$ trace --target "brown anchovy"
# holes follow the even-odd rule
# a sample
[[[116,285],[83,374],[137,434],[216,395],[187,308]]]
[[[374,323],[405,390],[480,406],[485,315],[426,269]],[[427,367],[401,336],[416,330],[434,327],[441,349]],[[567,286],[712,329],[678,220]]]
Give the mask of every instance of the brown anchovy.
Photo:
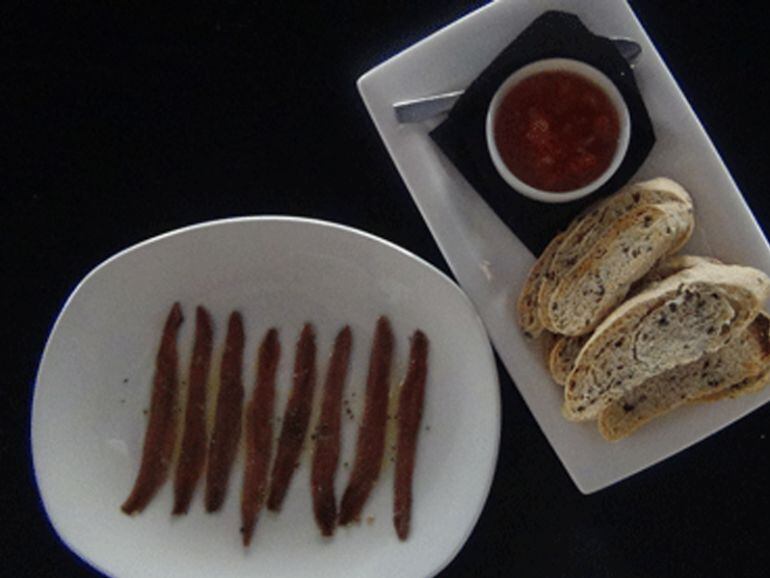
[[[266,334],[260,346],[258,354],[257,376],[254,393],[246,409],[245,434],[246,453],[241,506],[243,545],[249,546],[257,519],[267,493],[269,469],[271,457],[273,431],[272,426],[275,398],[275,385],[277,369],[281,353],[281,348],[276,328],[271,328]]]
[[[284,414],[281,432],[275,461],[273,465],[270,491],[266,507],[272,511],[280,510],[299,458],[309,424],[316,376],[315,361],[316,351],[315,336],[312,324],[305,324],[296,347],[293,382],[293,387]]]
[[[121,507],[123,513],[130,514],[142,511],[147,505],[165,481],[170,464],[175,441],[175,407],[178,385],[178,355],[176,344],[179,327],[184,320],[179,303],[174,303],[165,323],[159,349],[157,354],[148,424],[146,429],[141,464],[132,492]]]
[[[175,481],[175,500],[172,513],[176,515],[187,513],[195,487],[203,470],[205,462],[207,437],[205,420],[206,412],[207,382],[211,365],[213,332],[209,312],[202,306],[196,308],[196,327],[188,383],[188,393],[183,434],[179,459],[176,470]]]
[[[327,536],[333,535],[336,523],[337,513],[334,491],[334,482],[339,459],[342,394],[344,384],[348,369],[352,340],[351,330],[349,326],[345,326],[336,337],[326,377],[319,421],[316,431],[315,449],[312,466],[311,480],[314,514],[322,535]]]
[[[371,490],[378,479],[384,454],[389,390],[390,369],[394,344],[393,334],[389,320],[383,316],[378,320],[371,352],[365,399],[365,408],[362,422],[358,432],[355,460],[348,485],[341,500],[339,523],[344,525],[358,519]]]
[[[206,484],[205,507],[209,513],[220,509],[224,501],[231,468],[236,455],[241,433],[242,409],[244,394],[242,379],[242,368],[244,344],[244,334],[242,316],[237,312],[232,312],[229,319],[225,346],[220,369],[220,387],[218,395],[214,427],[209,446]]]
[[[398,427],[396,463],[394,485],[394,502],[393,521],[398,536],[403,542],[408,536],[410,527],[412,500],[412,484],[418,435],[424,402],[429,342],[424,332],[417,330],[412,338],[408,371],[400,391],[398,409]]]

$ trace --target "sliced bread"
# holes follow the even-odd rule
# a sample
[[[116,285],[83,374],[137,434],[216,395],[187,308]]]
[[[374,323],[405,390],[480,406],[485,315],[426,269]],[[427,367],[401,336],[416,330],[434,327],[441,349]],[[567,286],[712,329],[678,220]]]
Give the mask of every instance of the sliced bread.
[[[678,183],[666,178],[658,178],[629,185],[589,209],[572,222],[564,233],[564,237],[549,262],[545,279],[541,284],[537,299],[539,315],[548,326],[551,299],[562,279],[585,258],[594,246],[629,212],[644,206],[671,203],[680,204],[692,210],[692,202],[688,193]]]
[[[551,332],[569,335],[580,335],[591,332],[626,296],[632,284],[642,278],[663,258],[679,249],[692,233],[693,221],[692,207],[682,203],[665,203],[658,205],[643,205],[628,212],[596,243],[578,265],[561,278],[550,298],[547,316],[540,314],[541,323]]]
[[[765,376],[770,372],[770,320],[765,313],[760,313],[746,329],[723,347],[688,364],[677,366],[647,380],[622,396],[601,412],[598,421],[598,428],[603,437],[612,441],[622,439],[656,417],[665,414],[690,401],[702,399],[714,400],[747,392],[762,387],[766,382]]]
[[[560,233],[552,240],[532,267],[517,301],[517,313],[520,326],[527,337],[536,337],[542,332],[543,327],[538,314],[537,297],[548,270],[552,258],[564,238],[564,234]]]
[[[581,350],[566,384],[564,414],[569,419],[578,421],[595,419],[605,407],[648,379],[674,367],[697,360],[700,356],[717,350],[743,331],[754,318],[770,293],[770,279],[761,271],[748,267],[703,263],[670,276],[622,304],[602,322]]]
[[[585,335],[576,337],[566,336],[558,336],[552,344],[548,358],[548,364],[551,375],[558,385],[564,385],[582,348],[590,337],[590,333]]]
[[[564,385],[582,348],[589,339],[590,333],[579,336],[566,336],[560,335],[553,338],[549,344],[548,364],[551,375],[558,384]],[[633,296],[681,270],[687,269],[703,263],[720,263],[715,258],[687,255],[668,256],[644,277],[632,286],[628,296]]]

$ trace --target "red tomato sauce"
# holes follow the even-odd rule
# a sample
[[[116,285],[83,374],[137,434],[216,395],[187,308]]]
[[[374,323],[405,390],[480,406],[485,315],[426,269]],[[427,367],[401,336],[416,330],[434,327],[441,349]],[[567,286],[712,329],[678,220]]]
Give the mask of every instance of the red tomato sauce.
[[[618,113],[609,98],[599,86],[577,74],[561,71],[548,71],[531,76],[516,84],[504,97],[494,119],[494,137],[502,160],[512,173],[522,181],[538,189],[553,192],[565,192],[586,186],[602,175],[610,165],[617,149],[620,131]]]

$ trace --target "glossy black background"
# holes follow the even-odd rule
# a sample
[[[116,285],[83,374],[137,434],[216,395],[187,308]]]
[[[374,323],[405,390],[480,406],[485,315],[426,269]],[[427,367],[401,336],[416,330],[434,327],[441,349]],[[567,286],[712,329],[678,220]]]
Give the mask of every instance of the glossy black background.
[[[354,81],[366,70],[482,4],[458,1],[301,3],[222,2],[137,10],[130,3],[8,2],[0,5],[0,174],[3,293],[3,378],[0,382],[0,528],[0,574],[7,576],[96,576],[69,552],[53,533],[42,510],[33,480],[28,438],[30,405],[36,367],[48,332],[68,294],[90,269],[120,249],[170,229],[218,217],[258,214],[306,215],[356,226],[401,245],[447,271],[446,266],[387,155],[358,97]],[[585,498],[575,489],[500,365],[504,417],[500,458],[489,500],[475,531],[444,576],[766,576],[770,565],[770,405],[692,449],[617,486]],[[763,226],[770,222],[767,119],[770,115],[770,72],[764,48],[770,29],[763,4],[688,1],[656,2],[638,0],[631,2],[705,126]]]

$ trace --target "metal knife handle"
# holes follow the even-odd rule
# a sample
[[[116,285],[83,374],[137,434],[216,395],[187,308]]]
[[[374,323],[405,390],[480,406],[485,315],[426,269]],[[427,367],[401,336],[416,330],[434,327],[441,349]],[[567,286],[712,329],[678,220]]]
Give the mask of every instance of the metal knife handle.
[[[450,92],[397,102],[392,106],[398,123],[413,123],[425,121],[451,109],[464,92],[464,89]],[[642,51],[641,46],[633,40],[625,38],[611,38],[620,53],[633,68]]]
[[[464,92],[464,89],[451,92],[405,101],[395,103],[393,106],[397,121],[400,123],[409,123],[420,122],[449,111]]]

